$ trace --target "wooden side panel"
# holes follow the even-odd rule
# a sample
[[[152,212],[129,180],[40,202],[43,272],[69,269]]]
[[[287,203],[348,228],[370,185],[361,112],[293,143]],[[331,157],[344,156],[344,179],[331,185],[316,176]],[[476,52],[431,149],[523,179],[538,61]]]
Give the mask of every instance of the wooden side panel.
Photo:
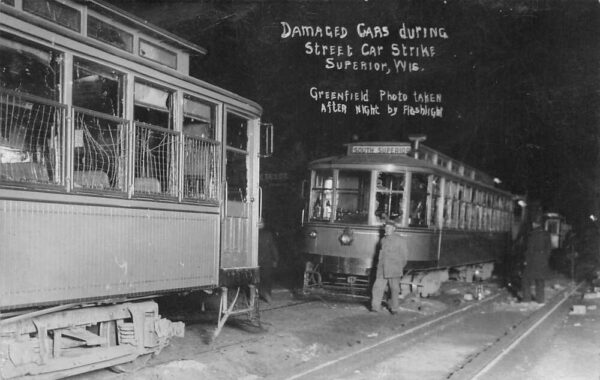
[[[443,230],[440,237],[440,230],[400,228],[395,232],[407,241],[408,253],[408,261],[407,269],[431,269],[437,267],[450,267],[483,262],[502,261],[503,256],[507,253],[509,237],[508,233]],[[367,269],[371,267],[378,248],[381,232],[378,228],[365,229],[353,228],[354,242],[350,245],[342,245],[339,240],[345,226],[306,225],[304,232],[304,254],[323,256],[322,270],[334,272],[359,275],[365,273]],[[308,236],[311,231],[317,231],[317,236],[316,240]]]
[[[48,304],[121,295],[131,295],[197,287],[217,286],[218,277],[219,215],[213,214],[144,209],[8,200],[0,200],[0,310],[40,304]]]
[[[458,231],[444,231],[442,236],[441,253],[439,266],[448,267],[482,262],[497,261],[502,261],[504,256],[508,251],[509,233],[491,232],[473,232],[469,233]]]

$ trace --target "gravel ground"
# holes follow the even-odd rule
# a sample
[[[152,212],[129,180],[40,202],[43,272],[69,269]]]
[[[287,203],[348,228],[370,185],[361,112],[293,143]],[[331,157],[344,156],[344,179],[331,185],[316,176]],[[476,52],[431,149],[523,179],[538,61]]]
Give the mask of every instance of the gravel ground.
[[[85,375],[85,379],[154,379],[159,380],[176,379],[187,380],[205,378],[218,380],[241,379],[285,378],[297,371],[329,358],[334,358],[357,350],[395,334],[418,321],[472,301],[465,300],[465,294],[474,292],[475,284],[451,282],[444,283],[439,295],[424,299],[409,297],[401,302],[402,310],[397,314],[368,312],[366,299],[348,298],[343,299],[327,294],[300,296],[284,288],[275,289],[272,304],[261,303],[261,327],[257,326],[240,317],[232,318],[213,343],[209,338],[216,325],[214,319],[207,319],[207,313],[194,312],[193,301],[186,299],[184,308],[172,307],[162,312],[167,318],[186,321],[186,337],[176,339],[157,356],[148,360],[144,367],[132,373],[118,374],[105,370]],[[439,378],[466,356],[475,338],[469,331],[469,326],[458,329],[454,338],[438,341],[404,356],[400,360],[392,355],[389,360],[374,362],[370,368],[355,373],[351,379],[392,379],[400,373],[425,379]],[[485,322],[496,328],[512,323],[508,315],[525,315],[533,312],[539,307],[535,304],[519,304],[505,289],[501,289],[493,283],[485,283],[486,296],[499,294],[491,306],[492,310]],[[588,332],[581,327],[587,326],[594,331],[599,329],[593,313],[586,316],[568,316],[569,322],[565,322],[556,347],[570,347],[580,341],[588,342],[581,346],[587,352],[600,354],[586,339]],[[531,370],[536,371],[564,362],[570,356],[556,352],[562,361],[540,355]],[[557,292],[569,283],[565,278],[558,278],[548,284],[548,297]],[[570,318],[591,318],[576,327]],[[419,372],[420,365],[428,370]],[[574,335],[568,330],[574,329]]]

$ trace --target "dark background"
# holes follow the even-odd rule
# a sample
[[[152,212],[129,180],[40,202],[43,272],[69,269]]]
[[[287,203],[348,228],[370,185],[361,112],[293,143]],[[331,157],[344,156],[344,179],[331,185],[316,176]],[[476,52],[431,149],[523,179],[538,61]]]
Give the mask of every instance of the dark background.
[[[306,175],[308,160],[344,152],[343,144],[356,139],[367,141],[406,141],[409,134],[424,133],[428,138],[426,144],[501,179],[504,189],[540,200],[544,210],[562,212],[572,224],[582,224],[599,209],[600,76],[599,67],[600,3],[596,0],[516,1],[492,0],[399,0],[193,1],[113,1],[114,4],[173,33],[208,49],[207,56],[192,58],[191,74],[258,102],[264,108],[263,121],[275,123],[275,157],[262,159],[262,173],[285,173],[283,177],[262,180],[267,218],[277,219],[277,224],[291,226],[299,223],[301,181]],[[281,20],[293,25],[346,26],[350,35],[342,42],[361,47],[355,32],[356,24],[387,25],[394,37],[381,43],[400,42],[395,31],[403,24],[444,27],[450,38],[424,41],[436,45],[437,57],[424,61],[423,72],[386,75],[379,73],[325,70],[321,57],[305,55],[305,41],[340,42],[335,39],[304,38],[282,39]],[[342,115],[321,113],[317,103],[309,98],[308,89],[313,86],[334,89],[426,89],[443,94],[444,118]]]

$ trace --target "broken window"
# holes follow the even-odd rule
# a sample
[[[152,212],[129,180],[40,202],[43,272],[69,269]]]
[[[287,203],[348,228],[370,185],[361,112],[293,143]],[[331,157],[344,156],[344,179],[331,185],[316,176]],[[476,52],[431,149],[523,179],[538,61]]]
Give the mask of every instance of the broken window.
[[[185,199],[208,200],[218,200],[219,168],[219,158],[218,143],[215,139],[215,106],[187,95],[184,98],[183,110],[184,116],[183,132],[184,136],[184,174],[183,195]]]
[[[135,103],[134,107],[135,131],[134,186],[134,193],[139,194],[165,195],[172,197],[177,196],[178,190],[178,182],[177,133],[173,131],[172,92],[160,87],[140,82],[135,82]]]
[[[73,66],[73,86],[74,124],[72,143],[73,155],[73,185],[74,189],[111,190],[125,191],[127,146],[126,141],[127,121],[116,117],[122,117],[123,110],[124,75],[105,66],[75,58]]]
[[[375,213],[378,222],[384,222],[387,220],[395,221],[397,223],[402,223],[404,212],[404,197],[405,177],[405,173],[390,173],[380,172],[377,177],[376,190]]]
[[[62,184],[63,160],[63,149],[62,144],[64,133],[62,128],[66,107],[56,102],[60,99],[61,68],[62,54],[51,49],[22,41],[6,34],[0,34],[0,181],[36,184]]]
[[[124,102],[124,75],[111,68],[98,64],[75,58],[73,66],[73,105],[106,114],[119,117],[123,117]]]
[[[28,43],[8,35],[0,33],[0,87],[11,90],[41,97],[55,101],[60,101],[60,91],[62,54],[49,48]]]

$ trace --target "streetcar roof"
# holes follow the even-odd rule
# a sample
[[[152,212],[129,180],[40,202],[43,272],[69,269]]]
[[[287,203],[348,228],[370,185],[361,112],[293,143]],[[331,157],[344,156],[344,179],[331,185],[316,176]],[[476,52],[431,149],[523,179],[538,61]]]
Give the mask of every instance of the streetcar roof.
[[[33,17],[20,6],[4,6],[0,0],[0,6],[6,9],[9,16],[32,24],[50,32],[39,35],[40,38],[56,46],[61,46],[54,38],[54,33],[64,36],[66,40],[72,39],[91,47],[104,50],[110,54],[151,68],[165,73],[194,86],[198,86],[228,99],[217,98],[242,112],[259,118],[264,110],[258,103],[227,90],[190,75],[189,70],[189,63],[180,68],[176,68],[164,65],[153,60],[140,57],[139,53],[116,48],[102,41],[91,39],[84,32],[88,21],[84,18],[80,19],[81,29],[76,31],[65,27],[55,22],[50,24],[44,17]],[[68,6],[78,11],[80,15],[85,14],[81,9],[85,7],[97,13],[107,19],[116,21],[130,29],[138,33],[140,37],[146,36],[180,51],[183,57],[198,56],[203,56],[207,53],[206,49],[161,28],[153,24],[102,0],[64,0],[56,3]],[[2,22],[2,27],[19,28],[19,24]],[[62,46],[69,46],[63,39]]]
[[[366,142],[347,144],[347,153],[343,155],[331,156],[311,161],[309,165],[311,169],[331,169],[335,168],[365,170],[400,171],[418,171],[442,175],[457,180],[461,180],[489,188],[499,192],[509,194],[509,192],[495,187],[493,178],[482,172],[449,157],[440,152],[421,144],[416,153],[409,142]]]

